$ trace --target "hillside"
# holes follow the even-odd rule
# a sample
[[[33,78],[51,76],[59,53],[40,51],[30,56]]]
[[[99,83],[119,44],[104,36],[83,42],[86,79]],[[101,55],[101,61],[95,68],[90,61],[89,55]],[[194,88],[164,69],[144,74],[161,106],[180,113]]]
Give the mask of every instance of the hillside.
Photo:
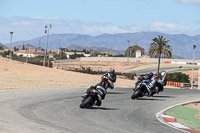
[[[1,82],[0,89],[22,89],[43,88],[71,88],[82,87],[86,87],[97,84],[100,80],[101,76],[97,75],[92,75],[79,73],[51,68],[50,68],[28,64],[11,60],[0,57],[0,80]],[[118,81],[115,85],[116,87],[123,86],[131,86],[133,85],[133,81],[124,79],[118,79]]]
[[[66,48],[69,50],[76,50],[83,51],[81,50],[86,49],[88,51],[92,51],[105,52],[109,52],[109,54],[113,55],[117,55],[124,54],[124,51],[122,50],[117,50],[111,49],[104,47],[87,47],[76,45],[71,45]]]
[[[0,46],[4,47],[3,48],[3,49],[7,49],[9,48],[5,45],[1,43],[0,42]]]
[[[127,40],[131,40],[129,45],[132,45],[137,44],[142,47],[145,48],[145,52],[148,52],[149,46],[152,41],[152,39],[158,36],[159,35],[163,35],[168,40],[170,40],[170,45],[172,46],[173,50],[172,54],[179,56],[183,58],[192,58],[192,45],[196,44],[197,46],[196,50],[199,51],[200,49],[197,44],[200,44],[200,35],[194,36],[190,36],[182,34],[174,34],[174,35],[156,32],[140,32],[136,33],[132,33],[112,34],[104,34],[96,36],[85,35],[75,34],[51,34],[49,37],[49,43],[48,48],[51,49],[58,49],[61,47],[67,47],[71,45],[77,45],[87,47],[105,47],[109,49],[120,50],[125,50],[128,46],[128,44]],[[31,40],[16,42],[12,43],[16,46],[16,45],[29,44],[33,45],[37,48],[39,46],[39,42],[40,40],[40,45],[41,47],[45,48],[46,46],[46,36],[42,36]],[[200,57],[199,53],[195,56],[200,59]]]

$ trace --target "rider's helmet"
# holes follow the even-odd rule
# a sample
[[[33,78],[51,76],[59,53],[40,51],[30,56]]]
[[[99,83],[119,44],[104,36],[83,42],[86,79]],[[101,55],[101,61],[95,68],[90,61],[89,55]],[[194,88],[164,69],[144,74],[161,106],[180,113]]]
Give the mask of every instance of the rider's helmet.
[[[161,74],[161,78],[164,79],[166,78],[166,72],[162,72]]]
[[[166,86],[167,81],[166,76],[166,72],[162,72],[160,78],[161,81],[164,86]]]
[[[116,82],[116,74],[114,69],[110,69],[109,75],[110,81],[115,82]]]
[[[112,73],[115,73],[115,70],[114,69],[110,69],[111,74]]]
[[[162,76],[166,75],[166,72],[162,72],[161,74]]]
[[[151,78],[153,77],[153,73],[151,72],[148,74],[150,79]]]

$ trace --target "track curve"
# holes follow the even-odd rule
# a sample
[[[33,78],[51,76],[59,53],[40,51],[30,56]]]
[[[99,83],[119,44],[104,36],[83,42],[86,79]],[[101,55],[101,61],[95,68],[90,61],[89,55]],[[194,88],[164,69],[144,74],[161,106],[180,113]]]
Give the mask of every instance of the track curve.
[[[75,89],[46,89],[24,90],[0,90],[0,124],[1,132],[10,133],[24,133],[34,133],[38,132],[45,133],[80,133],[84,132],[91,133],[109,132],[118,133],[130,133],[135,132],[140,133],[151,133],[160,132],[164,133],[173,132],[181,132],[160,123],[154,115],[161,110],[169,106],[183,102],[194,100],[199,100],[200,91],[196,90],[188,90],[166,89],[158,95],[151,97],[145,97],[138,100],[131,100],[132,88],[117,88],[113,90],[108,90],[108,94],[103,102],[101,107],[95,107],[91,109],[80,109],[79,105],[81,101],[81,95],[85,92],[86,88],[77,88]]]

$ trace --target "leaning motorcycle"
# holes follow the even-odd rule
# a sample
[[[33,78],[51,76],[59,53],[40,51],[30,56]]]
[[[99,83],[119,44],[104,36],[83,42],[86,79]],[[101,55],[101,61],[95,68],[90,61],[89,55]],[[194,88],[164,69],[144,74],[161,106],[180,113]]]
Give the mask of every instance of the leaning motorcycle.
[[[138,79],[137,83],[136,81],[136,87],[132,90],[134,91],[132,96],[130,97],[133,99],[140,97],[142,97],[146,95],[148,95],[147,85],[148,81],[147,79],[146,81],[142,79],[142,77],[141,75]],[[155,88],[151,91],[153,91],[152,93],[152,97],[155,94],[157,94],[165,89],[164,88],[163,86],[166,86],[166,81],[167,83],[166,76],[166,72],[162,72],[160,76],[158,77],[154,77],[150,80],[152,80],[157,83],[155,83]]]
[[[135,99],[139,97],[144,97],[142,96],[148,95],[148,91],[146,87],[146,82],[142,80],[143,81],[139,81],[136,83],[136,87],[133,89],[133,93],[131,97],[133,99]]]
[[[87,108],[92,107],[95,103],[96,100],[97,102],[98,96],[97,97],[98,93],[94,88],[92,89],[89,88],[87,91],[85,96],[83,96],[82,103],[80,104],[80,108]]]
[[[95,86],[97,87],[91,87],[88,89],[87,89],[86,93],[83,97],[82,102],[80,105],[80,108],[89,108],[95,105],[96,102],[97,104],[98,98],[99,91],[97,90],[104,90],[105,92],[105,94],[100,98],[104,99],[105,96],[107,91],[106,92],[109,82],[108,83],[108,78],[107,76],[103,76],[101,79],[100,83]]]

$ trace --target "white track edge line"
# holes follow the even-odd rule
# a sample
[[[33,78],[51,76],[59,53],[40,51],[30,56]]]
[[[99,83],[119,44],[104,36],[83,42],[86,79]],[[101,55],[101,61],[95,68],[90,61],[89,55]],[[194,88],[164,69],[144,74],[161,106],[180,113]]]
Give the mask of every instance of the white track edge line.
[[[169,124],[162,119],[161,116],[163,113],[172,108],[177,106],[191,103],[200,102],[200,100],[192,100],[194,101],[185,102],[174,105],[173,105],[162,110],[156,113],[156,117],[158,121],[159,121],[165,125],[166,125],[180,131],[188,133],[192,133],[191,132],[178,128]]]

